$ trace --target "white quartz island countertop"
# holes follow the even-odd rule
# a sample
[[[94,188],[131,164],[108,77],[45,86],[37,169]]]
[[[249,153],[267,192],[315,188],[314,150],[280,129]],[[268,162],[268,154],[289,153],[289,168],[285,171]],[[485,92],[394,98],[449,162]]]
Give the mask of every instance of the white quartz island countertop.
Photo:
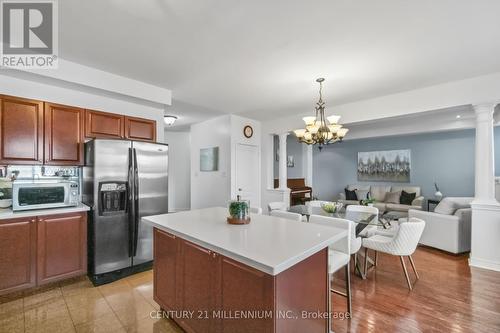
[[[143,217],[143,221],[172,234],[247,265],[271,275],[277,275],[282,272],[337,241],[347,236],[347,232],[342,229],[289,220],[266,215],[251,214],[251,223],[247,225],[231,225],[226,222],[228,212],[226,208],[216,207],[175,213]]]

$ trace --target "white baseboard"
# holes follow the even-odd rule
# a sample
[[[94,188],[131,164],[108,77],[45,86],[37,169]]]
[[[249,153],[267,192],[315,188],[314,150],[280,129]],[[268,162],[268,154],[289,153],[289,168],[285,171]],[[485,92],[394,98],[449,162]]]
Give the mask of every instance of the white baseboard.
[[[469,258],[469,266],[486,269],[500,272],[500,262],[482,259],[476,258]]]

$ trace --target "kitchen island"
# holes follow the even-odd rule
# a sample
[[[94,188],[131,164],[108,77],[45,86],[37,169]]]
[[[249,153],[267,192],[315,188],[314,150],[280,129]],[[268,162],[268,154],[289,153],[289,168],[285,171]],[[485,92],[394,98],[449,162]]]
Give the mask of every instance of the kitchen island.
[[[154,226],[154,299],[169,316],[188,332],[322,332],[328,332],[328,246],[347,237],[345,230],[289,220],[265,215],[251,215],[252,221],[247,225],[230,225],[226,222],[227,208],[209,208],[177,213],[143,217],[144,221]]]

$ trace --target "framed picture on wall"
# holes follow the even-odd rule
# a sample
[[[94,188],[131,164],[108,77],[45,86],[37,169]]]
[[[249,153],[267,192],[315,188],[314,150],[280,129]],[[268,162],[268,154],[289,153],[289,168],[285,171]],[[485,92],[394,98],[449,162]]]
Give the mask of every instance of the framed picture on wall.
[[[219,147],[213,147],[211,148],[206,148],[200,149],[200,171],[210,172],[211,171],[218,171],[219,153]]]
[[[408,149],[404,150],[375,151],[369,152],[358,152],[358,158],[357,169],[358,181],[376,181],[399,182],[410,182],[411,166],[411,151]]]

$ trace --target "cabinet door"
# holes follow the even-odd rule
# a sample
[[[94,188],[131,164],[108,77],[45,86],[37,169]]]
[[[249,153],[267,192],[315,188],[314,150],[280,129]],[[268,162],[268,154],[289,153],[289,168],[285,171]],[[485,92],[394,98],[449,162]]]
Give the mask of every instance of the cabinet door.
[[[69,277],[85,274],[87,266],[87,228],[86,213],[76,213],[72,214],[44,216],[38,218],[38,238],[37,269],[38,275],[37,280],[38,284],[42,284]]]
[[[273,277],[258,270],[223,256],[221,262],[220,280],[221,292],[218,293],[218,308],[224,313],[246,312],[260,314],[261,317],[265,314],[269,314],[274,308],[274,281]],[[274,321],[272,316],[266,318],[262,318],[232,320],[222,320],[218,323],[219,327],[218,332],[273,332]]]
[[[184,316],[180,321],[182,326],[189,332],[215,332],[214,320],[212,320],[212,312],[215,307],[216,290],[215,279],[218,267],[217,254],[204,248],[184,240],[181,240],[180,268],[182,266],[182,274],[178,275],[181,279],[177,285],[178,290],[180,294],[178,298],[181,302],[181,310],[193,311],[191,316]]]
[[[134,140],[149,141],[156,142],[156,121],[152,120],[139,118],[129,117],[125,116],[125,137],[129,139]]]
[[[0,95],[0,164],[42,164],[43,152],[43,102]]]
[[[110,113],[96,111],[90,110],[85,110],[85,137],[92,138],[124,138],[124,116]]]
[[[0,295],[21,289],[35,286],[36,280],[36,218],[27,218],[24,219],[0,220]]]
[[[180,244],[175,236],[155,228],[154,231],[154,274],[154,300],[165,310],[177,310],[176,295],[176,284],[178,245]]]
[[[53,104],[49,103],[45,103],[45,120],[44,124],[45,134],[45,150],[44,152],[45,164],[60,165],[83,165],[83,157],[84,147],[83,130],[84,128],[83,123],[84,111],[83,109]]]

